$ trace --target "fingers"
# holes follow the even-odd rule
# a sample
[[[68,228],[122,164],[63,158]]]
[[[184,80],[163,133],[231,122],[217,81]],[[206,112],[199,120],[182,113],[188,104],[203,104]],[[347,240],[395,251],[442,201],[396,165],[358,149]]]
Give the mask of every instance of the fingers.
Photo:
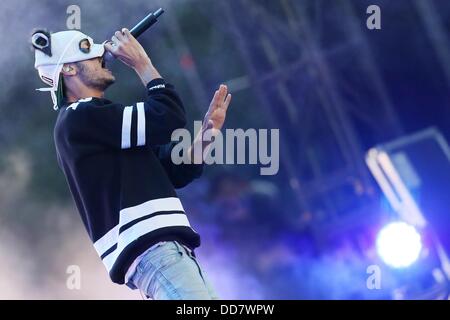
[[[222,107],[225,111],[226,112],[228,108],[228,107],[230,104],[232,97],[232,95],[230,94],[228,94],[222,106]]]
[[[211,102],[209,110],[212,111],[216,110],[215,109],[223,107],[224,102],[225,102],[227,97],[228,89],[226,85],[220,85],[219,89],[215,91],[215,93],[213,98]]]
[[[214,109],[219,103],[220,99],[219,98],[219,90],[216,90],[212,100],[210,104],[210,109]]]
[[[210,105],[206,114],[205,115],[205,119],[208,119],[217,107],[217,106],[219,102],[219,94],[218,90],[216,90],[214,95],[210,103]]]
[[[120,31],[116,31],[112,37],[111,36],[111,41],[107,42],[104,46],[106,50],[112,53],[117,53],[120,49],[122,44],[127,43],[129,40],[129,36],[133,37],[132,36],[131,33],[125,28],[124,28]]]
[[[113,46],[113,43],[112,42],[108,42],[104,44],[105,50],[113,54],[116,52],[117,48],[117,46]]]
[[[116,46],[118,46],[122,43],[126,43],[133,37],[129,31],[128,29],[124,28],[120,31],[116,31],[112,37],[111,40]]]
[[[113,46],[119,46],[120,42],[118,38],[114,35],[115,36],[112,36],[111,40],[113,44]]]
[[[228,94],[228,89],[226,85],[220,85],[219,89],[215,91],[215,93],[212,99],[208,110],[205,116],[203,123],[203,130],[207,130],[209,128],[214,128],[216,131],[221,129],[225,119],[227,110],[230,104],[232,98],[231,94]]]
[[[208,110],[205,116],[205,120],[209,119],[218,111],[226,113],[228,108],[231,101],[231,94],[228,94],[228,89],[226,85],[221,85],[218,90],[216,90],[214,95],[212,99]]]
[[[225,110],[226,111],[227,110],[229,105],[230,105],[231,99],[232,98],[231,94],[228,94],[228,89],[226,85],[221,85],[219,88],[218,92],[216,104],[216,108],[221,108]]]
[[[114,35],[116,38],[117,39],[120,41],[124,41],[125,40],[125,36],[122,31],[116,31],[114,34]]]
[[[218,93],[219,104],[221,105],[224,101],[227,95],[228,91],[228,90],[227,86],[222,84],[222,86],[221,84],[218,91],[219,95]]]
[[[134,37],[127,28],[122,28],[122,30],[121,30],[125,37],[129,39],[135,38]]]

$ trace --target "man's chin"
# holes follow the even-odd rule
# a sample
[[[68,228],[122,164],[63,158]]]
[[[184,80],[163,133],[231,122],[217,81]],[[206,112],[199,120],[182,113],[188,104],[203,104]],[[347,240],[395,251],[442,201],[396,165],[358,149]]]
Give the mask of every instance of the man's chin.
[[[101,85],[98,86],[101,87],[101,90],[104,91],[109,88],[112,84],[114,84],[116,79],[115,78],[112,74],[110,77],[104,79]]]
[[[105,81],[105,82],[107,86],[108,87],[113,84],[114,84],[116,80],[114,76],[112,74],[111,77]]]

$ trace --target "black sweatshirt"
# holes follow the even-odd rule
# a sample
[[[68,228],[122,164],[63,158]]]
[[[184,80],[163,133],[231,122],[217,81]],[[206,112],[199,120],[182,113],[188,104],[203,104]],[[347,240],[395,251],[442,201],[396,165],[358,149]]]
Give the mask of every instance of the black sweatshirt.
[[[165,83],[163,79],[156,79],[147,84],[148,94],[146,101],[128,107],[102,98],[89,98],[61,107],[55,126],[54,133],[58,162],[66,177],[70,190],[87,231],[113,282],[123,284],[125,275],[129,267],[136,258],[154,244],[160,241],[178,240],[192,249],[200,245],[200,237],[191,227],[183,208],[174,188],[183,187],[202,174],[202,165],[174,165],[171,160],[171,151],[174,145],[171,141],[171,135],[174,130],[185,126],[186,120],[183,104],[172,86]]]

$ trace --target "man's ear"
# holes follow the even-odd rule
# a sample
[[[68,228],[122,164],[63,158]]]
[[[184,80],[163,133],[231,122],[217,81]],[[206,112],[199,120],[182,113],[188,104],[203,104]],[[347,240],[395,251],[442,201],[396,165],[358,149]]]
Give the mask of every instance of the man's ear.
[[[70,63],[68,64],[64,64],[64,65],[61,72],[64,76],[73,76],[77,74],[77,69],[75,65]]]

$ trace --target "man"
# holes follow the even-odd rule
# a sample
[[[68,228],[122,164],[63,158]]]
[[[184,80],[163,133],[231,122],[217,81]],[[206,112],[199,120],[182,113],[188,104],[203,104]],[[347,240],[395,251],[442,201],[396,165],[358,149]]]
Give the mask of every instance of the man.
[[[143,48],[126,28],[116,32],[111,41],[103,45],[95,44],[91,38],[78,31],[66,31],[50,34],[44,31],[36,31],[32,36],[32,44],[35,49],[35,66],[42,80],[52,87],[40,89],[51,92],[55,110],[60,109],[54,131],[58,162],[64,173],[82,219],[92,241],[113,282],[126,285],[133,289],[139,289],[152,299],[213,299],[217,298],[196,258],[193,250],[200,245],[200,237],[192,228],[174,189],[185,186],[202,174],[202,161],[192,147],[184,156],[189,158],[193,164],[174,165],[171,159],[171,151],[174,145],[171,141],[172,131],[185,127],[186,119],[183,105],[173,86],[164,81]],[[104,98],[104,92],[116,79],[106,67],[103,57],[106,50],[135,71],[142,81],[148,92],[146,100],[130,106],[114,103]],[[217,131],[221,129],[231,97],[227,92],[227,87],[222,85],[215,94],[204,120],[202,131],[195,139],[194,144],[204,149],[208,143],[202,141],[203,133],[207,130]]]

